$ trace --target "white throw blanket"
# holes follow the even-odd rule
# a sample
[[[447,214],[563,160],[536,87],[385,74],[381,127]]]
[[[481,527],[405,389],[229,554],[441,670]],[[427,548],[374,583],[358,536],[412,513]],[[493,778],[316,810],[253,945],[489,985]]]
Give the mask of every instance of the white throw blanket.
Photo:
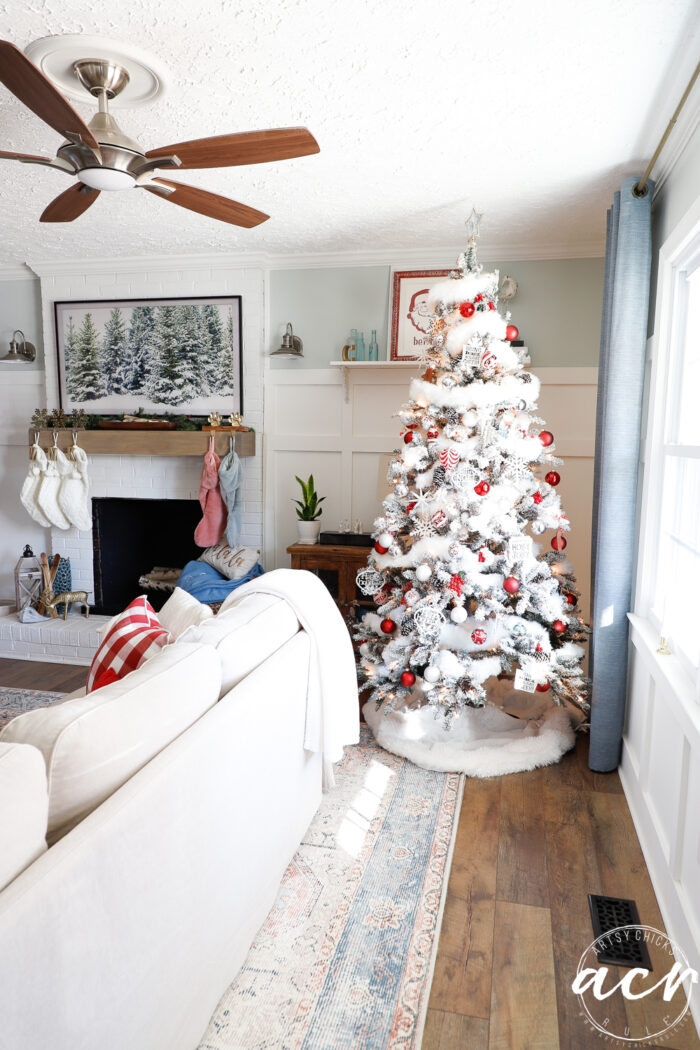
[[[279,569],[265,574],[236,589],[223,603],[220,614],[249,595],[258,592],[276,596],[288,602],[310,638],[312,648],[308,683],[304,745],[307,750],[323,753],[323,781],[324,791],[334,786],[332,764],[342,758],[343,746],[359,742],[359,705],[355,658],[349,633],[338,608],[324,585],[313,573],[303,570]]]

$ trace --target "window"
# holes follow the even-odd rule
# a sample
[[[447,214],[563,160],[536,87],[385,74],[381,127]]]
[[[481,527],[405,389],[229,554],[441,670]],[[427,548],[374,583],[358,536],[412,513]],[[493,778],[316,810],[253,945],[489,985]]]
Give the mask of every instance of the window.
[[[649,618],[687,670],[696,678],[700,667],[700,465],[700,228],[695,233],[667,273],[667,284],[670,288],[669,304],[656,348],[658,359],[652,380],[652,406],[648,445],[649,469],[642,529],[646,535]]]

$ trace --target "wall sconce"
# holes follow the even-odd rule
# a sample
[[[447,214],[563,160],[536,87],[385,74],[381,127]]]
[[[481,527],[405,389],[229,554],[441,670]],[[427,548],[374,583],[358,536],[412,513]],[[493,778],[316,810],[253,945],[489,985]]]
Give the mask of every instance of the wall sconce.
[[[5,362],[21,362],[19,363],[33,362],[36,357],[36,349],[34,345],[26,340],[24,333],[20,330],[14,330],[10,345],[10,352],[1,360]],[[21,335],[21,342],[18,342],[15,337]]]
[[[282,338],[282,342],[280,347],[269,355],[271,357],[282,358],[299,359],[303,357],[303,344],[301,339],[293,334],[292,324],[288,323],[286,327],[286,331]]]

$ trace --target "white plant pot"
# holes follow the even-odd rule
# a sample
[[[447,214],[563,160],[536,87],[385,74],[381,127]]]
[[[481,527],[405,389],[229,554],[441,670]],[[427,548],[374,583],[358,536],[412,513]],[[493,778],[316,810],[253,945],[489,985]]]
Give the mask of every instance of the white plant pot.
[[[312,521],[302,521],[297,518],[298,536],[297,543],[305,545],[317,545],[322,523],[318,520]]]

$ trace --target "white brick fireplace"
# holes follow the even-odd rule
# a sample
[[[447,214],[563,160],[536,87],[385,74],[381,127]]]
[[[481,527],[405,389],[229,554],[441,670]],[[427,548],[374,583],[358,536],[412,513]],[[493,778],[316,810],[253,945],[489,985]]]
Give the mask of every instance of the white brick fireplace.
[[[231,259],[223,255],[29,263],[40,279],[45,367],[46,406],[51,410],[59,405],[58,377],[54,320],[54,301],[242,295],[242,308],[244,421],[256,430],[256,455],[241,459],[244,474],[241,541],[247,545],[263,548],[262,466],[264,306],[265,269],[261,259]],[[198,498],[202,460],[199,456],[89,455],[90,496],[94,497],[149,498],[163,500]],[[61,618],[34,625],[20,623],[13,617],[0,618],[0,655],[36,660],[88,664],[98,644],[97,628],[108,618],[92,615],[88,621],[76,609],[64,624]],[[52,529],[47,550],[71,559],[72,587],[93,593],[93,531]],[[168,527],[167,507],[163,508],[163,529]],[[28,410],[22,401],[20,417]]]
[[[264,328],[264,268],[227,264],[225,256],[189,256],[127,260],[39,263],[29,265],[40,278],[44,342],[46,353],[46,404],[51,409],[59,404],[58,374],[55,350],[54,301],[203,296],[242,295],[243,368],[244,382],[243,398],[245,423],[256,430],[256,456],[242,459],[244,477],[241,543],[261,549],[263,520],[262,492],[263,356]],[[171,499],[197,499],[202,460],[193,456],[94,455],[89,457],[90,496],[103,497]],[[65,530],[51,529],[51,551],[71,559],[72,587],[94,592],[92,531]],[[163,514],[163,527],[167,529],[167,507]]]

